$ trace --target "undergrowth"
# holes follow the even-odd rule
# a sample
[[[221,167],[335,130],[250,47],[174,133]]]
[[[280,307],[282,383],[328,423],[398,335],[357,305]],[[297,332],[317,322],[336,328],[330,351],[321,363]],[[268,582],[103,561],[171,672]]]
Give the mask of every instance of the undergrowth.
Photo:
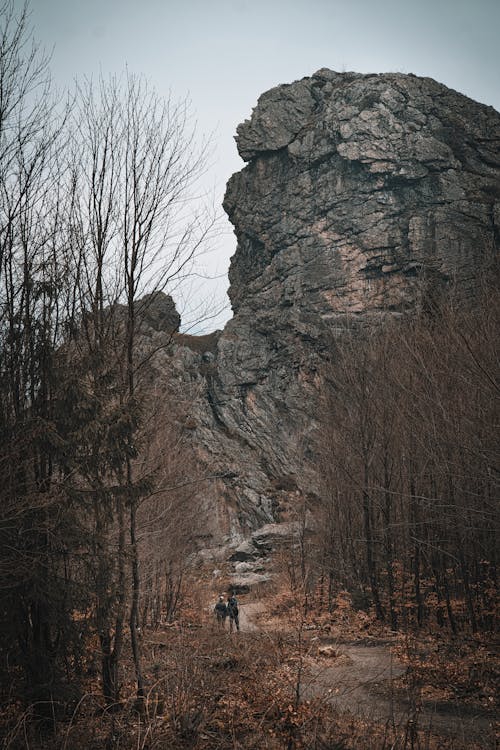
[[[263,750],[467,750],[494,747],[493,733],[477,738],[440,735],[419,727],[418,716],[425,701],[448,701],[452,698],[493,717],[495,661],[486,639],[455,642],[429,634],[398,637],[378,625],[369,612],[356,612],[343,592],[333,613],[324,612],[311,600],[306,612],[303,601],[283,591],[272,593],[257,621],[259,630],[231,634],[216,628],[208,609],[184,608],[182,620],[144,633],[142,643],[146,698],[138,702],[135,696],[133,674],[125,668],[122,677],[123,702],[113,710],[103,710],[99,677],[89,661],[82,699],[65,712],[54,710],[51,728],[34,721],[33,706],[24,711],[15,699],[8,701],[1,715],[5,750],[169,750]],[[407,668],[404,676],[395,681],[394,690],[412,698],[402,719],[392,715],[383,723],[336,710],[327,691],[305,691],[310,663],[317,659],[319,645],[355,641],[381,643],[385,637]],[[334,661],[339,652],[334,649],[327,656]],[[243,611],[246,597],[241,597]]]

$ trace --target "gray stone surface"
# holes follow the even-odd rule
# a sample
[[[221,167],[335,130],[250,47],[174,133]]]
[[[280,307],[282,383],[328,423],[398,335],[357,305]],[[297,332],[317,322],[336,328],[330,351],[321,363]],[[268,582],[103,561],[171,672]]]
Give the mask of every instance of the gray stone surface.
[[[224,547],[215,547],[213,548],[203,548],[199,550],[196,554],[196,562],[206,563],[215,562],[220,562],[224,561],[227,557],[228,553],[228,549]]]
[[[181,320],[180,316],[171,297],[160,291],[146,295],[137,303],[136,315],[140,322],[156,331],[164,331],[168,333],[178,332]]]
[[[259,572],[263,570],[263,565],[255,562],[238,562],[234,564],[234,572],[239,575],[244,574]]]
[[[241,575],[239,574],[233,575],[230,579],[230,588],[236,593],[247,593],[252,589],[259,585],[267,583],[271,580],[271,575],[258,573],[249,573]]]
[[[251,541],[245,541],[237,547],[232,553],[229,557],[229,561],[237,563],[250,561],[255,559],[260,553],[259,551]]]
[[[139,333],[146,336],[150,336],[155,332],[170,334],[178,331],[181,319],[174,302],[171,296],[161,291],[157,291],[153,293],[145,295],[134,303],[134,310],[136,318],[136,323]],[[121,304],[114,305],[114,314],[118,319],[123,318],[125,321],[126,311],[126,307]]]
[[[400,74],[366,75],[321,70],[309,78],[263,93],[249,120],[238,127],[237,145],[247,165],[229,180],[223,205],[235,229],[238,246],[230,264],[230,296],[235,316],[213,342],[210,359],[179,339],[169,365],[181,387],[192,388],[192,442],[213,479],[204,486],[204,501],[213,508],[214,527],[236,544],[258,527],[288,516],[318,491],[313,436],[316,425],[321,368],[334,336],[349,322],[402,313],[424,304],[429,295],[444,294],[451,285],[465,295],[471,294],[500,243],[500,115],[491,108],[475,102],[430,79]]]
[[[499,115],[494,110],[474,102],[432,80],[399,74],[369,75],[329,73],[324,71],[285,87],[276,87],[262,96],[249,121],[240,126],[237,140],[243,159],[250,159],[248,166],[229,180],[224,205],[237,233],[238,247],[230,267],[230,295],[236,314],[245,300],[244,311],[257,314],[256,327],[262,328],[271,311],[279,321],[286,317],[299,333],[317,329],[321,318],[389,309],[405,309],[415,301],[418,272],[427,265],[438,271],[444,283],[456,278],[466,284],[481,255],[493,249],[500,229],[495,217],[499,202]],[[265,140],[265,123],[278,122],[281,135],[277,140],[275,124]],[[277,113],[291,106],[288,119]],[[310,321],[314,312],[319,313],[319,319]]]
[[[289,522],[283,523],[266,524],[252,533],[251,538],[254,545],[259,549],[275,550],[279,545],[294,543],[298,538],[301,528],[299,522]]]

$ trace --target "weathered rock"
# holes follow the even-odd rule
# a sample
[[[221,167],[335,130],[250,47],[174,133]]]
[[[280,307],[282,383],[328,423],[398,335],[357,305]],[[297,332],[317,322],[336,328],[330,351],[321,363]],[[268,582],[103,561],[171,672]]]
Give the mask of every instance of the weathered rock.
[[[224,204],[239,242],[230,267],[230,296],[235,314],[218,341],[217,374],[213,382],[213,400],[217,405],[217,418],[234,441],[232,466],[239,466],[236,485],[240,518],[252,524],[270,522],[284,508],[298,505],[298,497],[317,490],[311,435],[316,425],[319,371],[333,336],[349,320],[402,312],[425,303],[426,295],[443,294],[451,285],[469,295],[500,242],[500,114],[434,81],[401,74],[364,75],[320,70],[312,77],[263,93],[250,119],[238,127],[237,145],[248,166],[229,180]]]
[[[158,332],[171,334],[179,330],[181,319],[172,297],[161,291],[157,291],[150,294],[145,295],[134,303],[134,311],[139,333],[146,336],[150,336],[154,332]],[[119,320],[121,316],[125,321],[126,309],[125,305],[118,304],[114,306],[114,314]]]
[[[212,562],[221,562],[225,560],[228,553],[227,548],[223,547],[215,547],[211,548],[203,548],[199,550],[196,554],[197,562],[205,563]]]
[[[230,587],[235,594],[241,593],[239,594],[248,593],[253,588],[259,585],[265,584],[271,580],[271,575],[258,573],[248,573],[250,574],[235,575],[230,578]]]
[[[479,104],[430,79],[400,74],[364,75],[320,70],[309,78],[263,93],[250,119],[238,127],[237,145],[247,166],[229,180],[224,206],[235,228],[238,245],[231,262],[229,294],[235,316],[210,346],[210,356],[178,338],[172,365],[181,384],[193,387],[192,441],[213,478],[205,487],[205,502],[214,507],[214,526],[235,542],[262,525],[274,523],[284,510],[298,508],[304,497],[319,492],[312,437],[317,424],[321,368],[333,338],[348,321],[398,314],[424,304],[430,296],[444,294],[451,285],[463,295],[472,294],[500,242],[500,115],[490,107]],[[272,546],[272,537],[259,532],[252,540],[261,547]],[[252,551],[233,552],[234,561],[245,561]]]
[[[239,575],[251,573],[255,573],[260,572],[264,569],[261,563],[251,562],[237,562],[234,566],[235,573]]]
[[[146,295],[137,303],[137,307],[136,314],[139,320],[146,326],[156,331],[164,331],[168,333],[178,332],[181,320],[176,308],[174,302],[170,296],[159,291],[152,294]]]
[[[252,533],[251,538],[254,545],[260,549],[272,550],[281,545],[292,542],[297,539],[300,529],[300,524],[297,522],[290,522],[286,523],[267,524]]]
[[[245,541],[239,545],[229,557],[229,561],[234,562],[245,562],[253,560],[261,553],[259,551],[251,541]]]
[[[470,274],[482,264],[477,261],[498,242],[499,227],[494,215],[500,199],[499,115],[492,108],[478,104],[432,80],[399,74],[371,75],[337,74],[323,69],[310,78],[265,92],[249,120],[238,128],[238,146],[248,166],[229,180],[224,206],[236,230],[239,244],[230,269],[230,295],[235,311],[255,315],[255,328],[262,329],[272,315],[283,327],[317,338],[323,321],[342,314],[405,309],[416,302],[419,272],[428,266],[438,272],[442,281],[470,282]],[[279,123],[280,137],[276,138],[276,125],[269,126],[267,141],[264,128],[270,121]]]

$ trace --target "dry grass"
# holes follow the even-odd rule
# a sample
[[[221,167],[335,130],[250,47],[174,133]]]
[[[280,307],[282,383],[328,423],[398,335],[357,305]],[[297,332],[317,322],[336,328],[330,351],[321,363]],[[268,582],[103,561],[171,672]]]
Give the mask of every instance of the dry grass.
[[[89,674],[84,697],[64,719],[58,719],[55,734],[46,734],[13,702],[3,716],[6,750],[169,750],[265,750],[446,750],[476,750],[493,747],[491,737],[458,738],[418,728],[418,703],[409,704],[407,714],[397,722],[390,715],[386,722],[375,722],[357,715],[337,712],[326,691],[313,693],[306,701],[304,689],[309,658],[318,659],[318,643],[341,643],[342,637],[379,638],[380,628],[371,629],[367,616],[351,611],[341,596],[337,616],[319,612],[316,606],[305,617],[299,601],[286,591],[274,592],[260,618],[259,630],[229,634],[216,629],[209,608],[200,604],[207,591],[199,584],[191,605],[184,606],[181,621],[144,634],[142,645],[147,698],[138,705],[135,698],[133,676],[124,658],[123,703],[116,712],[103,711],[98,677]],[[485,696],[490,694],[492,670],[486,671],[487,651],[460,650],[460,660],[451,658],[452,652],[428,639],[408,641],[403,657],[408,661],[415,696],[421,701],[424,688],[437,690],[451,677],[455,687],[465,691],[465,673],[469,670],[471,680],[482,683]],[[463,663],[462,676],[450,673],[451,664],[456,671],[458,662]],[[337,652],[332,652],[329,659],[337,659]]]

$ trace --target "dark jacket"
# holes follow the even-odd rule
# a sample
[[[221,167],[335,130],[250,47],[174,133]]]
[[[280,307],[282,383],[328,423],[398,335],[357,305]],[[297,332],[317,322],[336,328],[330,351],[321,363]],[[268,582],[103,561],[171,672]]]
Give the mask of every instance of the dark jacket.
[[[219,617],[225,618],[226,617],[228,613],[226,605],[224,602],[218,601],[215,606],[214,611],[217,615]]]

